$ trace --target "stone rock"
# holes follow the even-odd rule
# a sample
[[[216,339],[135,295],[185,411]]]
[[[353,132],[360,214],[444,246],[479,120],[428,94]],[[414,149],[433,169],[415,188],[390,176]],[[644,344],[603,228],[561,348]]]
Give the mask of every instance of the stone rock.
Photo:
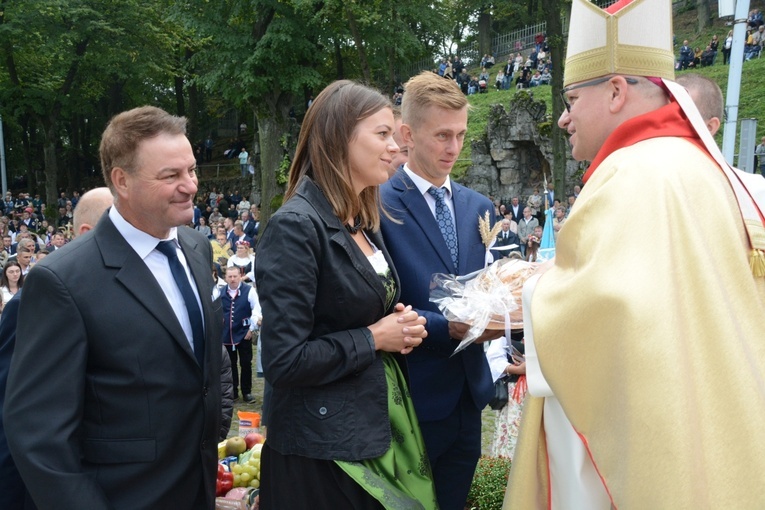
[[[508,111],[502,104],[491,105],[489,112],[485,140],[472,141],[472,164],[465,177],[463,183],[478,192],[498,198],[504,203],[509,203],[511,197],[520,196],[523,204],[536,187],[542,190],[545,175],[551,179],[552,146],[551,139],[540,133],[539,124],[535,119],[544,114],[544,103],[537,102],[528,96],[519,94],[510,103]],[[569,149],[567,147],[566,181],[568,193],[575,183],[573,177],[579,170],[579,164],[571,158]]]

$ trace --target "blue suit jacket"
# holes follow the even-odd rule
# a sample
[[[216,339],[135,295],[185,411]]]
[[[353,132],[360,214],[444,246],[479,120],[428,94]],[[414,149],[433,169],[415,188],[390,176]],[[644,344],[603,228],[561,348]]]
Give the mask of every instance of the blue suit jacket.
[[[431,276],[435,273],[466,274],[484,268],[485,250],[478,229],[478,216],[483,217],[486,211],[493,215],[494,207],[487,198],[452,181],[452,193],[459,250],[458,263],[459,267],[455,268],[448,249],[434,217],[425,199],[405,172],[400,170],[380,188],[382,204],[387,212],[401,223],[395,223],[383,215],[381,226],[384,239],[401,281],[401,303],[412,305],[419,313],[427,318],[428,337],[407,358],[410,375],[412,397],[420,420],[431,421],[443,419],[455,409],[466,384],[478,409],[485,407],[493,393],[493,383],[482,345],[473,344],[454,356],[450,356],[459,343],[449,337],[447,321],[435,304],[428,301]]]

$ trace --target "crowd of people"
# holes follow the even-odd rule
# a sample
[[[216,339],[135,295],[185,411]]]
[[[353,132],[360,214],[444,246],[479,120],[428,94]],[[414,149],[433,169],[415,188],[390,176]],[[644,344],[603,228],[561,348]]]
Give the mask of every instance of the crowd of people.
[[[10,261],[20,265],[23,275],[27,274],[30,268],[49,254],[62,247],[74,238],[82,222],[77,221],[77,208],[81,195],[81,191],[74,191],[71,197],[62,191],[57,201],[60,207],[57,217],[51,220],[45,216],[45,205],[37,194],[33,199],[28,193],[20,192],[15,195],[9,190],[2,201],[3,213],[0,217],[0,236],[2,243],[0,250],[0,270]],[[248,256],[252,256],[259,227],[259,210],[236,190],[232,190],[225,194],[217,192],[217,187],[208,192],[200,193],[195,201],[193,221],[188,225],[199,231],[209,239],[215,241],[217,232],[222,229],[226,235],[225,255],[219,255],[215,260],[221,260],[225,268],[231,255],[237,250],[237,240],[248,241]],[[0,308],[16,293],[11,291],[6,280],[2,280],[3,298]],[[247,281],[253,281],[253,269],[247,269]],[[225,275],[217,265],[221,281]],[[14,282],[12,287],[21,286],[23,278],[18,284]],[[233,260],[243,260],[234,256]],[[87,202],[84,210],[89,208]]]
[[[58,210],[57,217],[50,219],[45,216],[45,204],[37,194],[32,198],[29,193],[21,192],[15,195],[9,190],[2,201],[2,215],[0,215],[0,236],[2,243],[0,250],[0,268],[3,272],[0,284],[2,295],[0,310],[22,287],[25,276],[34,265],[46,256],[62,247],[73,238],[79,225],[75,209],[80,200],[80,193],[76,190],[70,198],[63,191],[57,200]]]
[[[724,66],[729,64],[733,45],[733,30],[729,30],[722,42],[716,33],[704,47],[698,46],[692,47],[687,39],[681,44],[675,64],[675,70],[693,69],[715,65],[717,61],[718,53],[722,52]],[[765,43],[765,27],[762,14],[757,8],[750,12],[747,22],[746,35],[744,42],[744,60],[747,61],[753,58],[759,57]]]
[[[510,244],[517,244],[519,248],[508,250],[495,251],[494,259],[510,257],[517,252],[522,259],[534,261],[541,239],[541,230],[545,225],[548,215],[544,212],[550,210],[554,237],[557,241],[557,235],[570,213],[581,190],[581,185],[574,185],[565,202],[555,197],[554,185],[549,182],[544,192],[540,195],[540,187],[535,187],[532,194],[528,196],[527,200],[522,204],[519,196],[512,197],[508,206],[499,199],[494,199],[494,213],[497,222],[502,222],[503,228],[498,237],[496,246],[502,246]]]
[[[434,72],[440,76],[457,82],[462,92],[466,95],[486,93],[493,87],[497,90],[509,90],[514,85],[517,89],[528,88],[550,84],[552,79],[552,62],[545,34],[538,34],[535,40],[535,44],[526,57],[519,51],[509,56],[507,62],[498,68],[492,79],[492,69],[497,67],[494,56],[489,54],[483,56],[480,62],[480,71],[477,75],[469,73],[467,68],[458,56],[444,58]]]
[[[592,163],[563,206],[551,185],[503,205],[453,181],[450,175],[467,133],[468,101],[458,84],[427,71],[408,80],[399,113],[386,96],[362,84],[338,80],[319,93],[304,118],[283,204],[261,233],[257,207],[234,192],[199,191],[194,151],[186,136],[186,120],[150,106],[119,113],[106,127],[99,150],[106,187],[86,193],[73,205],[62,195],[58,216],[72,220],[50,237],[55,250],[31,270],[20,254],[35,254],[32,224],[45,221],[34,205],[9,198],[8,248],[16,244],[17,259],[4,261],[1,292],[11,296],[0,322],[0,398],[4,398],[0,454],[4,470],[11,453],[14,477],[0,477],[1,507],[78,508],[214,508],[217,442],[225,430],[227,364],[233,391],[249,401],[252,339],[259,328],[270,432],[262,451],[260,509],[464,509],[481,449],[481,412],[493,396],[495,380],[506,375],[512,398],[501,412],[493,449],[513,459],[504,508],[761,508],[765,450],[763,390],[765,286],[765,227],[759,197],[764,186],[729,169],[715,145],[707,115],[694,106],[692,86],[674,83],[673,48],[643,48],[641,68],[632,67],[634,30],[647,24],[670,45],[671,21],[655,13],[672,11],[666,0],[637,0],[626,10],[622,1],[603,11],[615,38],[591,37],[601,19],[587,0],[573,0],[560,127],[570,133],[572,156]],[[477,219],[492,215],[502,226],[496,242],[517,244],[522,256],[534,261],[543,222],[551,220],[559,235],[555,260],[538,266],[523,286],[523,332],[482,328],[474,342],[455,353],[471,325],[447,319],[430,297],[432,274],[466,275],[486,267],[485,245]],[[633,213],[647,207],[672,221],[654,223]],[[66,246],[66,227],[77,238]]]

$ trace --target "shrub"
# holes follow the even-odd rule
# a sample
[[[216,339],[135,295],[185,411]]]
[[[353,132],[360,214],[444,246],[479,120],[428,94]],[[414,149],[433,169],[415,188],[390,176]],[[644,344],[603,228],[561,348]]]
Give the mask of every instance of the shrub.
[[[471,510],[501,510],[507,483],[511,463],[510,459],[503,457],[496,458],[492,457],[480,457],[468,496],[467,505]]]

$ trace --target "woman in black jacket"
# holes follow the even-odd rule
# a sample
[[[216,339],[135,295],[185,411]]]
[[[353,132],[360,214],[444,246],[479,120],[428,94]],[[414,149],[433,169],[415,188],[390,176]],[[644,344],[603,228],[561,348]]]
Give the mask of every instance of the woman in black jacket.
[[[379,231],[380,216],[378,186],[387,180],[392,158],[399,149],[393,139],[393,116],[389,100],[376,91],[350,81],[338,81],[320,93],[305,116],[291,170],[284,204],[270,220],[260,242],[256,278],[263,314],[261,338],[265,379],[274,387],[269,402],[269,433],[263,451],[260,509],[429,509],[437,507],[427,458],[405,378],[403,357],[426,337],[425,320],[409,307],[397,302],[399,281]]]

